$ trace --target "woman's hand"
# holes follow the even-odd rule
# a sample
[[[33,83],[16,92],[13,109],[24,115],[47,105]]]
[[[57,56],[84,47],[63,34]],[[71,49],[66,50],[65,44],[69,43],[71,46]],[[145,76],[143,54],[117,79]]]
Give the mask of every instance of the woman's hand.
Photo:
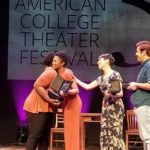
[[[59,106],[60,104],[60,102],[58,100],[54,99],[50,99],[49,103],[54,106]]]
[[[62,91],[60,91],[60,95],[63,97],[67,95],[68,94],[66,94]]]
[[[110,90],[106,90],[104,93],[105,96],[108,97],[118,97],[118,95],[117,94],[113,94],[108,91]]]
[[[107,89],[104,93],[104,94],[106,97],[110,97],[110,93]]]

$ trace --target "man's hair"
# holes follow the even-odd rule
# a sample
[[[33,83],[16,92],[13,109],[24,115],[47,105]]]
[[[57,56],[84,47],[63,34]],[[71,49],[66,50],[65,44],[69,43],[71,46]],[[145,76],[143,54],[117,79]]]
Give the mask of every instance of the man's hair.
[[[59,51],[55,53],[55,56],[57,56],[62,60],[60,61],[64,62],[64,66],[66,66],[68,63],[68,56],[66,52],[62,51]]]
[[[53,58],[55,54],[55,52],[49,52],[44,58],[42,64],[46,66],[51,66],[52,64]]]
[[[109,59],[109,63],[111,67],[112,64],[113,66],[115,62],[115,58],[111,55],[113,54],[105,53],[99,56],[99,60],[100,58]]]
[[[139,41],[136,45],[136,47],[139,47],[139,49],[141,52],[145,50],[147,55],[150,56],[150,41],[142,40],[144,41]]]

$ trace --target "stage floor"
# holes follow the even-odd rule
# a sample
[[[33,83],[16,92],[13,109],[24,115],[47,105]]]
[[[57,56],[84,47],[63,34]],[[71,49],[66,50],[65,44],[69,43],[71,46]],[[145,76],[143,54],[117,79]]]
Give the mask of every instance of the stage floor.
[[[26,150],[24,145],[0,145],[0,150]],[[97,146],[93,145],[95,146],[86,146],[86,149],[84,150],[100,150],[99,146]],[[141,147],[130,147],[130,150],[143,150],[143,148]],[[57,147],[53,148],[53,150],[64,150],[64,147],[62,146]]]
[[[16,145],[18,146],[10,145],[0,145],[0,150],[25,150],[25,146],[23,145],[24,146],[20,146]],[[99,150],[99,147],[97,146],[87,146],[86,150]],[[64,150],[64,148],[62,147],[57,147],[52,150]]]

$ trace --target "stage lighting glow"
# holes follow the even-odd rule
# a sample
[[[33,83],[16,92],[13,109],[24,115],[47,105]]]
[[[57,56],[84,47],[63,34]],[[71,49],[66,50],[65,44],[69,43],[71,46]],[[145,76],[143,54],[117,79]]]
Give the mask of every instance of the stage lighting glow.
[[[12,98],[13,98],[16,109],[18,116],[19,122],[23,124],[26,122],[26,115],[24,110],[23,109],[23,105],[25,100],[32,89],[33,85],[33,81],[17,80],[12,80],[10,83],[10,85],[12,93]]]

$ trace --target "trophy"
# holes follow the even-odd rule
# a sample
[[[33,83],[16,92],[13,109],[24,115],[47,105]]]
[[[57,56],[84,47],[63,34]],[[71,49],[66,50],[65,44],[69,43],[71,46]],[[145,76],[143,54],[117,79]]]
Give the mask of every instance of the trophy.
[[[123,88],[127,89],[130,84],[131,83],[125,83],[125,82],[122,84]]]
[[[120,92],[121,91],[120,82],[119,80],[112,80],[111,83],[109,91],[110,93],[115,95],[116,94]]]
[[[63,91],[64,94],[68,94],[67,93],[73,82],[73,81],[64,80],[60,75],[57,75],[56,77],[52,82],[49,88],[48,93],[48,94],[50,98],[59,100],[60,102],[64,100],[63,99],[61,95],[60,96],[60,91]]]

